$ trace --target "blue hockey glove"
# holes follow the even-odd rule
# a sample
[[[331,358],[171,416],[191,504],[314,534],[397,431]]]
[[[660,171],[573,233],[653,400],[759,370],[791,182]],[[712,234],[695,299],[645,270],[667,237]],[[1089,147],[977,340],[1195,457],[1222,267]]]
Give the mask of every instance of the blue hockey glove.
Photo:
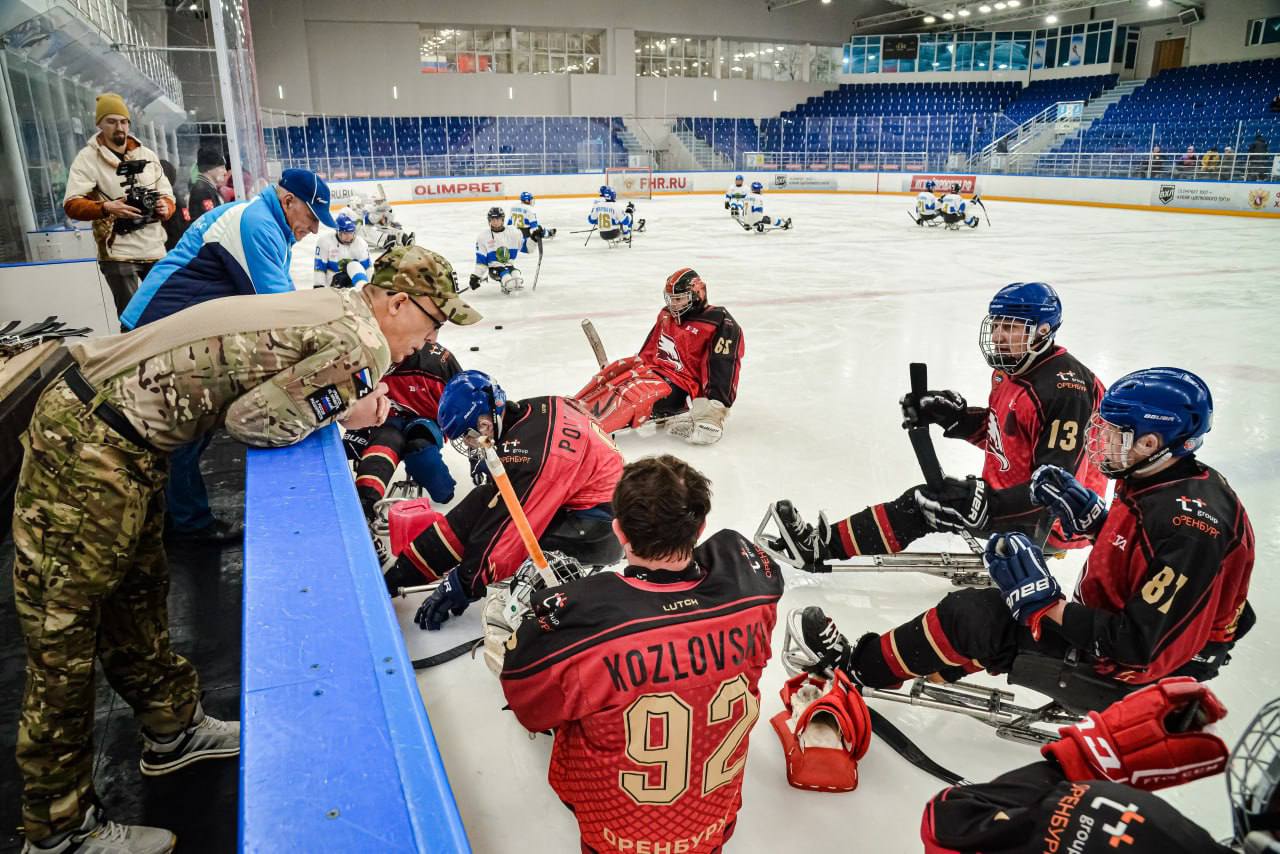
[[[457,568],[448,573],[439,585],[421,605],[414,618],[419,628],[431,631],[439,630],[450,616],[461,616],[469,605],[471,601],[462,587]]]
[[[1095,492],[1085,487],[1072,475],[1060,467],[1049,465],[1042,465],[1033,472],[1030,482],[1030,491],[1033,502],[1047,508],[1051,514],[1057,518],[1066,532],[1073,535],[1084,535],[1094,539],[1103,526],[1107,513],[1103,499]]]
[[[1038,625],[1043,613],[1063,597],[1060,587],[1047,568],[1042,552],[1024,533],[994,534],[989,540],[983,558],[984,564],[993,581],[998,585],[1015,620],[1030,627],[1037,639],[1039,635]]]

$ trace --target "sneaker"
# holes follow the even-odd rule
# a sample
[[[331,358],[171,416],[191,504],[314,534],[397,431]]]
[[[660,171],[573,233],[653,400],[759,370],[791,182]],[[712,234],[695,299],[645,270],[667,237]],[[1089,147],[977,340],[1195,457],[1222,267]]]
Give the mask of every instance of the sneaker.
[[[847,639],[820,607],[810,606],[800,610],[793,610],[788,616],[782,656],[784,667],[789,674],[808,673],[829,678],[837,668],[852,676],[851,660],[853,648]]]
[[[158,776],[178,770],[197,761],[238,756],[240,749],[240,726],[238,721],[222,721],[205,714],[198,706],[191,726],[168,742],[155,741],[143,732],[144,748],[140,762],[141,774],[148,776]]]
[[[25,842],[21,854],[129,854],[164,854],[173,850],[176,844],[176,836],[168,830],[144,826],[123,825],[105,819],[97,807],[90,807],[79,829],[40,843]]]

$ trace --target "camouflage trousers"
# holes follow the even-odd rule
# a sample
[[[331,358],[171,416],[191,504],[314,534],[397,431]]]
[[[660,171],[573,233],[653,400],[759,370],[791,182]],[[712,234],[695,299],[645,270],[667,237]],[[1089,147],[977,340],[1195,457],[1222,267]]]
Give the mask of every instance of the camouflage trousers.
[[[167,610],[168,572],[162,541],[167,457],[125,441],[78,400],[62,379],[42,394],[22,443],[26,450],[15,495],[13,534],[15,548],[14,585],[16,609],[27,650],[26,680],[15,756],[24,780],[22,812],[27,838],[33,842],[78,826],[93,798],[94,660],[98,660],[110,685],[133,709],[144,729],[158,736],[176,735],[190,723],[198,700],[198,678],[194,666],[171,650]]]

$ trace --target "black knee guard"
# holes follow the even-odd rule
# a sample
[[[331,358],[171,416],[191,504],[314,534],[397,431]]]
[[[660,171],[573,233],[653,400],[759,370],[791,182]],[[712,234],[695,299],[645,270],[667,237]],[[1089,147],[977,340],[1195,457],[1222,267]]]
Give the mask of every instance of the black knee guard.
[[[844,558],[862,555],[892,554],[902,551],[912,542],[930,532],[913,494],[916,486],[891,502],[874,505],[834,524],[834,535],[831,539],[833,555]]]

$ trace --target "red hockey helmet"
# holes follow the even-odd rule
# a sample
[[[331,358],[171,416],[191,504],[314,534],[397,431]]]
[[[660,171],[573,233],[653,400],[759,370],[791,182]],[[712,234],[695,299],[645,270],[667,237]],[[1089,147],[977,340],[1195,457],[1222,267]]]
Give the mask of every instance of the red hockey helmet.
[[[692,268],[681,268],[669,276],[664,286],[664,299],[667,309],[677,321],[691,309],[701,310],[707,303],[706,284]]]

